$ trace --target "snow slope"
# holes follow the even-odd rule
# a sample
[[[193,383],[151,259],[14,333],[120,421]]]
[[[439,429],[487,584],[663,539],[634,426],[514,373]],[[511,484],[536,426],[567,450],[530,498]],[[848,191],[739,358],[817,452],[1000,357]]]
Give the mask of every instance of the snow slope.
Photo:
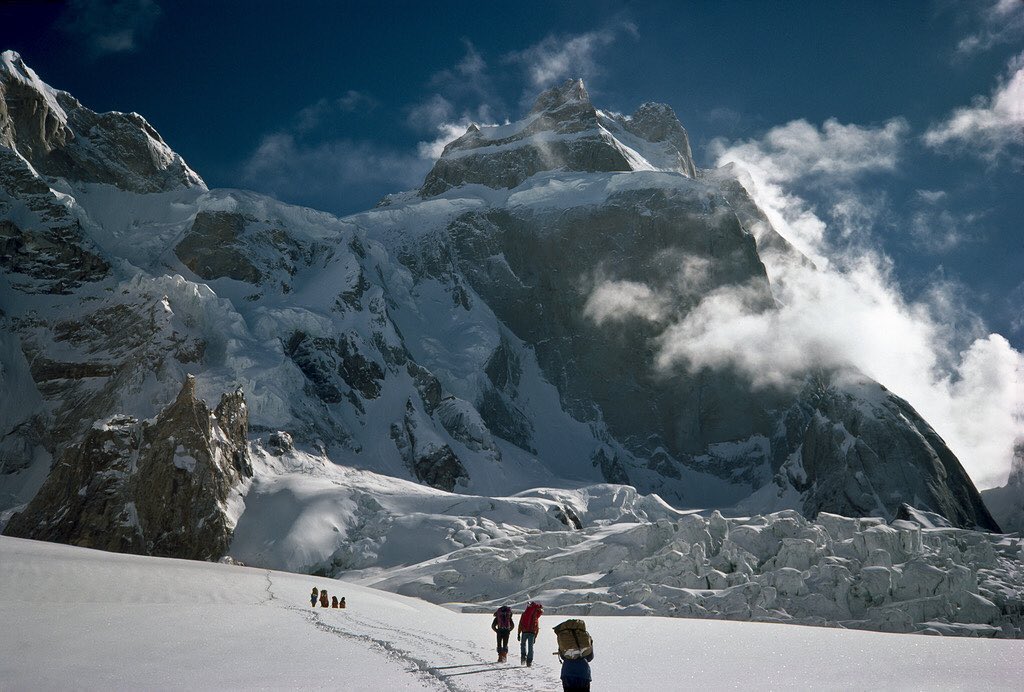
[[[553,635],[548,628],[560,620],[545,615],[534,668],[495,664],[488,615],[462,614],[421,601],[327,579],[227,565],[121,555],[6,537],[0,539],[0,619],[7,625],[0,641],[0,686],[5,690],[227,688],[231,689],[472,690],[551,690],[559,687]],[[587,624],[595,639],[594,687],[610,690],[744,687],[814,689],[1012,689],[1018,686],[1024,642],[894,635],[770,624],[632,617],[588,617]],[[307,597],[313,584],[348,597],[347,610],[310,610]]]

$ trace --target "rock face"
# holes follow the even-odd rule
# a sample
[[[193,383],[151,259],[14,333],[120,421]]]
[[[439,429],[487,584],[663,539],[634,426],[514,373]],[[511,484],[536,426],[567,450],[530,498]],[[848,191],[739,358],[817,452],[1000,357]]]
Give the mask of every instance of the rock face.
[[[98,248],[85,237],[81,224],[54,193],[31,169],[27,162],[10,149],[0,146],[0,214],[12,214],[16,204],[23,207],[17,221],[8,218],[0,220],[0,266],[14,288],[25,293],[67,294],[84,283],[101,280],[108,275],[109,265],[99,254]]]
[[[814,518],[821,510],[848,516],[884,515],[898,519],[903,508],[885,498],[913,498],[954,525],[999,531],[999,524],[994,520],[958,461],[941,439],[907,402],[886,392],[878,384],[867,381],[839,388],[818,377],[807,386],[796,404],[784,416],[784,431],[772,441],[780,464],[776,479],[777,488],[792,487],[804,493],[803,513]]]
[[[393,423],[390,432],[391,437],[402,456],[409,470],[418,481],[435,488],[451,492],[459,485],[464,485],[468,478],[467,471],[449,445],[445,443],[434,434],[410,401],[407,405],[407,413],[402,423]]]
[[[238,485],[253,474],[247,452],[248,412],[241,392],[225,394],[215,412],[195,396],[195,380],[189,377],[175,401],[150,423],[119,414],[97,423],[80,444],[71,448],[62,456],[35,498],[23,512],[14,515],[4,531],[5,535],[46,540],[121,552],[209,560],[219,559],[227,550],[241,501],[237,494]]]
[[[1017,442],[1014,449],[1014,456],[1009,477],[1006,486],[984,490],[981,494],[986,505],[1003,530],[1009,532],[1024,532],[1024,440]]]

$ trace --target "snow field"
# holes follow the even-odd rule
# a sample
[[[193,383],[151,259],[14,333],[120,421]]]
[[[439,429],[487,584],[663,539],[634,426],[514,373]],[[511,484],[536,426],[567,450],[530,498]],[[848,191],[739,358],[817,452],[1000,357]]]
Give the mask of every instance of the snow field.
[[[533,668],[496,664],[489,615],[462,614],[417,600],[328,579],[228,565],[123,555],[4,537],[0,539],[0,614],[8,635],[0,639],[0,688],[5,690],[76,689],[201,689],[492,690],[496,688],[551,690],[559,688],[554,635],[549,629],[563,618],[544,615]],[[594,689],[619,690],[713,687],[824,689],[1012,689],[1018,686],[1024,642],[896,635],[784,625],[643,617],[587,617],[587,624],[595,639]],[[309,609],[309,592],[314,584],[348,598],[348,610]],[[518,660],[513,640],[510,661]]]

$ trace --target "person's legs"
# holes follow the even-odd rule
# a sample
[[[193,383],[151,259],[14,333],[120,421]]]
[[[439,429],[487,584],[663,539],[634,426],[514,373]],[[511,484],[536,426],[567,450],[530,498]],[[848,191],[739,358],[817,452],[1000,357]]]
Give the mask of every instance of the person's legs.
[[[532,664],[534,653],[534,642],[536,637],[536,633],[530,632],[522,634],[526,650],[526,663],[528,666]]]
[[[508,645],[510,630],[502,629],[498,629],[498,638],[497,642],[499,654],[508,654]]]
[[[527,640],[530,635],[529,633],[520,633],[520,641],[521,663],[525,664],[527,655],[526,651],[527,645]]]
[[[562,680],[563,692],[590,692],[590,682],[576,679],[571,679],[567,680]]]

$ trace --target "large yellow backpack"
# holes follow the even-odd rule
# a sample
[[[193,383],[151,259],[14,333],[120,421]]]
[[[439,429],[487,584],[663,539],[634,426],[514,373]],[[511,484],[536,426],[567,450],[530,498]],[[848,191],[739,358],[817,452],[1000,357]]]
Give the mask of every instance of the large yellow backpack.
[[[563,622],[553,628],[557,638],[559,656],[563,659],[570,659],[585,658],[593,654],[593,639],[586,630],[585,623],[579,619],[571,619]]]

